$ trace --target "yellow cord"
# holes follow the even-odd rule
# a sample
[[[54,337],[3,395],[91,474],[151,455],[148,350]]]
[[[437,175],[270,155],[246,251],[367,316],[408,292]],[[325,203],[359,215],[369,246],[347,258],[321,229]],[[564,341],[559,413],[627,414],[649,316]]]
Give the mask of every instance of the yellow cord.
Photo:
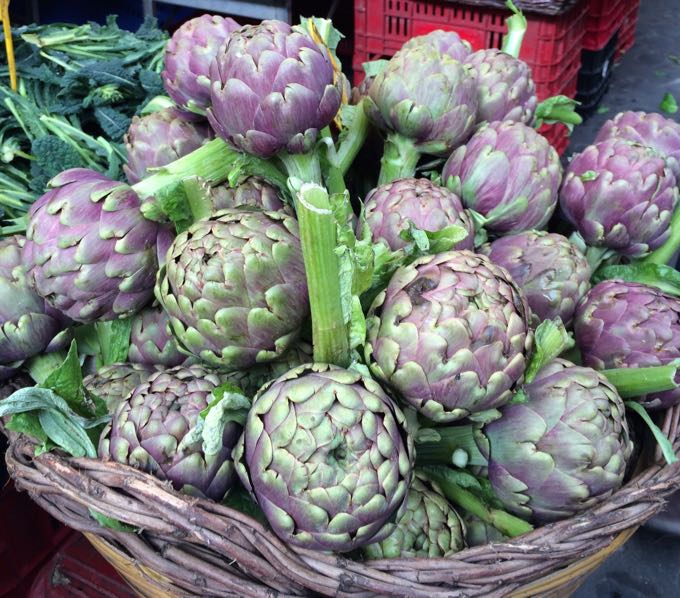
[[[9,4],[10,0],[0,0],[0,20],[2,20],[5,42],[10,78],[10,84],[13,91],[17,91],[17,81],[15,60],[11,27],[9,15]]]

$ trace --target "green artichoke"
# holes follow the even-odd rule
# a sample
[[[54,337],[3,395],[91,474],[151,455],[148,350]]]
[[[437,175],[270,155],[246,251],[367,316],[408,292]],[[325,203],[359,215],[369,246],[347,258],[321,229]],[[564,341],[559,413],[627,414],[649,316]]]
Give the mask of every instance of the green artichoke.
[[[523,388],[526,399],[506,406],[502,411],[502,417],[485,426],[480,442],[480,449],[488,459],[489,479],[497,496],[509,511],[539,524],[570,517],[604,500],[620,487],[633,449],[625,416],[625,406],[614,386],[601,374],[590,368],[582,367],[561,359],[556,359],[540,370],[536,378]]]
[[[363,553],[369,559],[422,557],[431,558],[448,556],[465,548],[465,526],[462,519],[441,493],[424,478],[416,475],[409,489],[405,510],[397,520],[390,535],[381,541],[363,547]]]
[[[424,257],[396,271],[385,290],[375,300],[368,313],[367,326],[366,359],[375,374],[425,416],[437,422],[451,422],[477,412],[499,407],[510,401],[514,388],[522,379],[533,337],[529,324],[531,313],[523,294],[505,270],[495,265],[486,257],[467,251],[453,251]]]
[[[160,370],[156,367],[148,365],[132,363],[115,363],[111,365],[102,367],[95,373],[85,377],[83,383],[85,389],[105,401],[109,412],[113,413],[118,405],[123,400],[138,386],[147,381],[153,373]]]
[[[170,326],[181,350],[226,370],[238,370],[277,359],[293,344],[309,311],[309,304],[304,266],[296,219],[282,212],[272,212],[227,210],[207,220],[197,222],[176,238],[168,251],[166,264],[160,270],[156,287],[156,297],[170,318]]]
[[[436,50],[440,56],[448,56],[458,61],[462,62],[471,54],[471,46],[469,42],[462,40],[458,33],[454,31],[434,30],[424,35],[416,36],[408,40],[401,48],[401,50],[419,47],[428,46]]]
[[[163,310],[157,307],[148,307],[134,316],[131,323],[130,345],[128,353],[128,360],[133,363],[162,366],[168,368],[179,366],[187,360],[187,356],[180,352],[170,329],[168,316]]]
[[[221,443],[216,453],[207,454],[200,439],[195,441],[188,436],[197,424],[201,413],[213,400],[213,391],[222,384],[221,378],[198,365],[156,372],[147,381],[136,387],[132,393],[117,406],[111,422],[102,433],[99,446],[99,456],[140,469],[163,480],[169,480],[175,489],[184,493],[219,501],[224,499],[234,480],[234,466],[230,454],[241,433],[241,426],[233,421],[227,422],[223,430]]]
[[[355,372],[326,365],[315,364],[296,368],[261,389],[255,398],[247,419],[242,439],[234,453],[239,477],[248,490],[253,493],[274,532],[287,543],[313,549],[346,552],[386,537],[395,528],[387,523],[399,518],[411,483],[414,454],[413,443],[406,431],[404,416],[376,382]]]

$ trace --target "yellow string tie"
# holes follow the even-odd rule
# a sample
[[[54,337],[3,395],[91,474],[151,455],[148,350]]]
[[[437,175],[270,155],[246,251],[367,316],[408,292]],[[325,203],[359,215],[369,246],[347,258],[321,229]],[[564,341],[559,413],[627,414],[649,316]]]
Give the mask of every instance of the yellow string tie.
[[[0,19],[3,25],[3,31],[5,40],[5,44],[10,77],[10,84],[13,91],[17,91],[17,79],[13,43],[11,27],[9,15],[9,4],[10,0],[0,0]]]

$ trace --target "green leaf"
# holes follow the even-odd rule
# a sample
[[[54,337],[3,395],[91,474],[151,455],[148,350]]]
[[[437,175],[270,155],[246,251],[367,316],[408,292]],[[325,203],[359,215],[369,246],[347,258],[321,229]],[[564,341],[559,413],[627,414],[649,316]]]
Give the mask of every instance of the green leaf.
[[[604,114],[608,112],[609,112],[610,108],[608,106],[604,105],[601,105],[597,108],[596,113],[599,114]]]
[[[68,418],[61,412],[54,409],[44,409],[39,411],[39,421],[46,435],[58,446],[74,457],[82,457],[97,458],[97,452],[95,447],[90,438],[82,427],[75,421]]]
[[[7,425],[6,428],[17,433],[26,435],[34,439],[43,445],[47,444],[49,439],[40,425],[37,413],[31,412],[15,413]]]
[[[191,210],[185,189],[182,181],[178,181],[165,187],[156,193],[155,199],[162,212],[174,225],[178,233],[182,232],[188,228],[193,221]]]
[[[350,349],[355,349],[364,345],[366,337],[367,330],[365,317],[359,297],[353,294],[352,301],[351,318],[349,328],[349,339]]]
[[[675,296],[680,296],[680,273],[674,268],[665,264],[645,263],[637,263],[639,264],[617,265],[606,266],[598,269],[592,277],[593,284],[609,279],[618,279],[629,282],[633,282],[655,287],[667,294]]]
[[[97,511],[91,508],[88,508],[88,512],[93,519],[103,527],[117,531],[131,533],[136,533],[140,530],[132,526],[123,523],[113,518],[108,517]]]
[[[53,371],[40,386],[44,388],[52,390],[60,397],[77,413],[81,415],[91,415],[91,410],[87,407],[83,390],[83,380],[76,341],[72,341],[66,358],[60,367]]]
[[[676,100],[672,93],[666,92],[664,96],[660,105],[660,109],[664,112],[668,114],[674,114],[678,112],[678,105]]]
[[[538,128],[543,124],[550,124],[561,123],[566,125],[571,133],[574,126],[582,123],[582,118],[575,110],[581,103],[564,95],[558,95],[546,99],[539,104],[536,109],[534,127]]]
[[[248,493],[242,487],[236,487],[230,491],[228,495],[225,499],[222,504],[227,507],[238,511],[255,519],[261,523],[266,525],[267,521],[261,509]]]
[[[558,317],[553,320],[544,320],[536,329],[534,337],[534,353],[528,367],[525,372],[525,382],[530,383],[542,368],[565,351],[574,346],[574,342],[569,333],[566,329],[561,319]]]
[[[678,459],[674,452],[672,443],[663,433],[653,421],[643,406],[634,401],[626,401],[626,406],[641,417],[652,433],[656,441],[660,447],[665,460],[669,464],[675,463]]]
[[[129,352],[132,318],[125,318],[121,319],[95,323],[95,327],[99,343],[101,359],[100,366],[105,366],[127,361]]]

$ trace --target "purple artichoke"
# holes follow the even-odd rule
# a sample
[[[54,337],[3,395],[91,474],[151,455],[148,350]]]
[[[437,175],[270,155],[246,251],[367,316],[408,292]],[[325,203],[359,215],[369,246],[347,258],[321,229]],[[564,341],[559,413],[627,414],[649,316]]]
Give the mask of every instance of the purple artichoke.
[[[216,213],[222,210],[231,209],[247,206],[256,207],[268,211],[276,211],[288,209],[276,188],[259,178],[251,176],[236,187],[218,186],[210,189],[210,197],[212,204],[212,212]]]
[[[447,161],[443,170],[443,179],[461,199],[464,206],[481,214],[485,220],[485,229],[497,236],[545,227],[555,209],[562,172],[558,154],[545,138],[523,123],[511,122],[493,122],[480,128],[465,146],[458,148]]]
[[[594,286],[578,305],[574,323],[575,339],[586,365],[598,369],[658,366],[667,364],[680,358],[680,300],[666,295],[658,289],[635,283],[612,280],[606,280]],[[639,401],[648,408],[667,408],[680,402],[680,388],[641,397]]]
[[[575,156],[570,163],[560,193],[560,204],[564,214],[582,236],[588,245],[609,248],[629,257],[640,257],[661,246],[670,234],[669,224],[678,199],[675,176],[662,159],[649,148],[616,139],[610,139],[587,147],[583,152]]]
[[[595,139],[595,143],[614,138],[628,141],[642,145],[649,146],[665,159],[677,180],[680,180],[680,124],[657,113],[651,113],[627,111],[617,114],[614,119],[610,119],[603,125]]]
[[[187,494],[222,501],[232,485],[235,475],[231,453],[241,433],[241,426],[232,420],[225,424],[217,452],[208,454],[204,449],[204,443],[200,436],[196,439],[189,435],[198,423],[200,413],[214,400],[213,392],[221,383],[221,378],[197,365],[158,372],[136,388],[116,409],[111,422],[102,433],[99,448],[99,456],[140,469],[162,480],[169,480],[175,489]]]
[[[157,365],[169,368],[181,365],[187,360],[187,356],[181,353],[170,330],[170,323],[167,314],[161,309],[157,307],[148,307],[141,311],[133,317],[131,325],[130,346],[128,354],[128,360],[134,364],[143,364],[149,366]]]
[[[471,68],[448,55],[441,55],[435,47],[428,45],[419,45],[397,51],[386,67],[376,77],[369,90],[367,112],[375,124],[384,130],[398,134],[413,141],[419,152],[445,156],[466,140],[472,132],[476,120],[477,104],[477,91]]]
[[[463,208],[459,198],[449,190],[436,185],[428,179],[407,178],[398,180],[375,188],[366,196],[364,204],[366,225],[370,228],[374,241],[384,241],[394,251],[403,248],[408,242],[400,237],[400,233],[408,228],[409,219],[419,229],[432,232],[438,231],[451,225],[463,226],[469,233],[467,238],[457,244],[455,249],[473,249],[474,237],[474,225],[467,212]],[[364,225],[360,224],[358,235],[362,234]]]
[[[0,380],[13,376],[23,361],[38,354],[58,348],[67,319],[46,303],[44,299],[34,292],[29,285],[25,268],[22,262],[22,251],[25,244],[25,237],[16,235],[0,239]]]
[[[82,382],[86,390],[100,398],[105,402],[110,413],[114,412],[117,407],[137,386],[148,381],[153,373],[160,369],[152,366],[135,363],[114,363],[114,364],[100,368],[93,374],[86,376]]]
[[[274,532],[286,542],[312,549],[345,552],[385,538],[394,528],[393,520],[403,511],[413,473],[414,450],[412,441],[406,432],[404,415],[376,382],[355,372],[327,365],[313,364],[294,369],[262,388],[254,400],[246,422],[242,439],[234,452],[238,475],[246,488],[253,493]]]
[[[558,234],[536,231],[528,231],[500,238],[480,248],[480,252],[489,257],[494,263],[505,268],[523,291],[534,316],[534,324],[560,317],[567,328],[571,323],[577,303],[590,287],[591,268],[583,254],[566,238]]]
[[[545,366],[531,383],[524,386],[526,401],[507,405],[502,411],[502,417],[485,426],[480,448],[489,460],[489,479],[496,495],[509,511],[540,524],[570,517],[591,507],[607,498],[621,486],[628,461],[633,449],[625,417],[625,405],[616,390],[603,375],[590,368],[577,366],[565,360],[557,359]]]
[[[400,49],[405,50],[420,47],[429,47],[435,49],[440,56],[446,56],[462,62],[471,54],[471,46],[468,42],[461,39],[459,35],[454,31],[436,30],[423,35],[417,36],[410,39]]]
[[[478,412],[502,406],[510,400],[515,385],[521,382],[533,338],[529,325],[530,311],[523,294],[505,270],[492,263],[488,258],[468,251],[453,251],[419,259],[395,272],[386,290],[378,296],[369,310],[367,321],[366,359],[375,374],[424,415],[436,422],[450,422]]]
[[[472,68],[476,79],[479,103],[477,115],[477,122],[512,121],[528,124],[532,122],[538,101],[530,67],[523,61],[497,49],[491,48],[472,53],[464,62]]]
[[[162,74],[163,82],[167,93],[179,106],[194,111],[204,112],[210,105],[210,67],[220,48],[229,38],[232,32],[241,27],[234,19],[205,14],[187,21],[177,29],[167,44],[164,59],[165,69]]]
[[[170,318],[171,328],[182,350],[216,366],[229,370],[243,369],[278,359],[294,343],[309,312],[309,304],[305,271],[296,219],[282,212],[224,210],[210,219],[197,222],[176,238],[168,252],[166,265],[160,270],[156,290],[156,297]]]
[[[228,44],[221,49],[211,67],[211,91],[212,105],[208,112],[210,123],[219,136],[244,151],[263,157],[269,157],[284,149],[291,153],[305,153],[314,146],[319,131],[332,122],[338,112],[341,102],[341,91],[327,53],[305,34],[280,21],[264,21],[258,25],[243,27],[232,35]]]
[[[213,134],[207,122],[192,114],[171,107],[140,117],[134,117],[125,137],[125,143],[129,162],[123,167],[129,184],[135,184],[150,174],[147,169],[161,167],[193,151],[212,138]]]
[[[36,290],[50,305],[76,321],[85,323],[130,316],[151,301],[158,266],[157,247],[165,244],[170,234],[167,229],[144,218],[140,210],[140,199],[132,189],[99,173],[84,169],[71,169],[60,174],[50,182],[50,189],[31,206],[23,257],[29,279]]]

